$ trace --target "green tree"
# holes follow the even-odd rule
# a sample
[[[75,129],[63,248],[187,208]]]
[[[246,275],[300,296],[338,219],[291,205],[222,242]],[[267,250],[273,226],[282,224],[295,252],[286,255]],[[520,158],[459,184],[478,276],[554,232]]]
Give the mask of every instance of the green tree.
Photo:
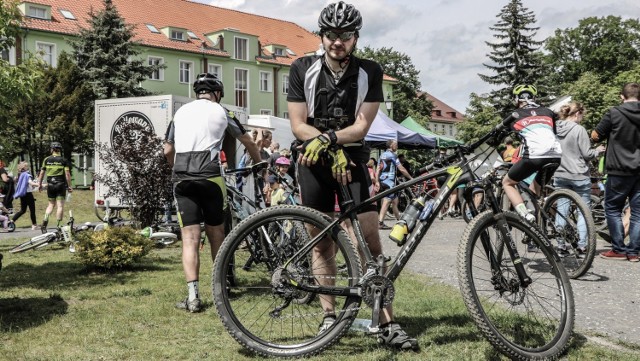
[[[481,136],[485,134],[489,131],[502,119],[495,110],[492,100],[486,96],[481,96],[475,93],[471,93],[469,106],[466,111],[467,113],[465,122],[461,122],[458,126],[458,138],[465,142],[469,142],[477,140]]]
[[[419,72],[413,64],[411,58],[407,55],[386,47],[375,49],[368,46],[357,52],[357,56],[364,58],[373,60],[380,64],[384,73],[396,79],[397,83],[393,85],[394,90],[393,99],[393,117],[397,120],[404,120],[408,115],[424,125],[428,122],[433,106],[424,93],[418,95],[421,85],[418,78]]]
[[[552,69],[549,73],[552,82],[559,84],[577,81],[585,72],[591,72],[605,82],[615,77],[621,72],[632,69],[640,57],[640,23],[638,19],[631,19],[623,20],[619,17],[613,16],[608,16],[603,18],[591,17],[580,20],[578,27],[555,31],[555,35],[550,37],[546,41],[545,47],[548,52],[546,60]]]
[[[138,85],[147,78],[160,66],[148,66],[137,56],[141,53],[136,43],[132,40],[134,27],[125,23],[111,0],[103,0],[104,8],[96,13],[91,10],[89,23],[90,27],[86,29],[80,29],[78,39],[70,41],[74,51],[74,57],[84,80],[91,85],[95,96],[100,99],[147,95],[148,91]]]
[[[493,36],[498,41],[485,43],[493,50],[488,54],[491,64],[482,64],[494,74],[490,75],[478,74],[482,80],[498,88],[490,92],[488,97],[502,116],[506,116],[513,108],[511,91],[515,85],[526,83],[533,83],[542,88],[538,82],[543,69],[542,56],[537,52],[543,43],[534,39],[539,27],[534,27],[536,20],[533,12],[524,7],[521,0],[511,0],[507,5],[503,7],[497,16],[499,20],[490,29],[495,32]]]
[[[94,129],[93,104],[93,94],[89,85],[83,81],[78,67],[73,61],[70,54],[63,52],[58,59],[58,66],[47,73],[44,86],[47,94],[46,98],[51,118],[47,125],[47,134],[53,139],[60,141],[63,147],[64,154],[68,156],[73,152],[86,153],[92,153]]]

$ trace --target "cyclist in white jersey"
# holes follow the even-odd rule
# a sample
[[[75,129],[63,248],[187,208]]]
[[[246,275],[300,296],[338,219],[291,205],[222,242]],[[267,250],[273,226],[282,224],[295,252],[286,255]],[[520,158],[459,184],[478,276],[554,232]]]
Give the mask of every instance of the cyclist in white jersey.
[[[528,211],[519,192],[515,186],[520,182],[538,171],[538,173],[531,187],[537,194],[539,193],[542,174],[540,170],[546,165],[552,163],[560,164],[562,153],[560,143],[556,135],[556,125],[557,115],[551,110],[534,103],[538,92],[534,85],[517,85],[513,91],[517,108],[513,113],[518,115],[510,117],[508,122],[503,125],[508,127],[517,134],[523,144],[522,159],[511,167],[508,173],[503,179],[503,189],[519,214],[530,222],[535,221],[535,216]],[[550,171],[548,176],[553,175]]]
[[[188,297],[175,306],[191,312],[199,312],[202,306],[199,296],[199,249],[201,234],[200,223],[204,222],[206,233],[211,245],[211,257],[214,258],[224,238],[223,210],[226,205],[226,192],[221,172],[221,149],[226,130],[244,145],[253,159],[257,164],[261,160],[257,146],[234,115],[222,107],[219,103],[224,94],[223,84],[214,74],[204,73],[198,75],[193,87],[198,99],[184,105],[177,111],[167,131],[164,149],[165,156],[173,168],[174,191],[183,242],[182,261],[188,288]]]

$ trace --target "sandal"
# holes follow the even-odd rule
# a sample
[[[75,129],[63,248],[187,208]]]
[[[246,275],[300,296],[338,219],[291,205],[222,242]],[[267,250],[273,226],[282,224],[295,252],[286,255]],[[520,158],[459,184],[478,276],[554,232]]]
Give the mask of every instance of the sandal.
[[[398,323],[391,322],[380,328],[381,332],[378,336],[378,342],[380,345],[384,345],[401,350],[407,350],[411,349],[415,351],[419,349],[419,346],[417,340],[408,336]]]

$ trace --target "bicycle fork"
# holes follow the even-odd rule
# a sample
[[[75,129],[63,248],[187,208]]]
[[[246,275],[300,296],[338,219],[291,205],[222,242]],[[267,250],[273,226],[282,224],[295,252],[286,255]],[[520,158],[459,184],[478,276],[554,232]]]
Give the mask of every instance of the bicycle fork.
[[[522,259],[517,251],[517,247],[509,229],[505,214],[499,206],[498,202],[489,185],[485,183],[485,196],[487,196],[491,207],[493,211],[499,233],[502,241],[499,243],[497,253],[491,246],[490,236],[485,231],[481,235],[481,241],[491,265],[493,277],[493,284],[496,289],[511,289],[513,285],[507,285],[503,283],[504,279],[501,269],[500,260],[502,259],[504,246],[505,244],[519,279],[519,286],[526,287],[533,282],[526,272],[522,263]]]

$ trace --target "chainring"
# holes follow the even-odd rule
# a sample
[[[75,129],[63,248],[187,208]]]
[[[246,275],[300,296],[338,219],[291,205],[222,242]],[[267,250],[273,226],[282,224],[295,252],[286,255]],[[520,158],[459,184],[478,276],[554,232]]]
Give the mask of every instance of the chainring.
[[[392,281],[387,278],[388,277],[377,275],[373,275],[364,278],[362,281],[362,286],[363,294],[362,299],[365,304],[370,307],[373,308],[376,297],[376,295],[381,295],[381,303],[380,307],[383,308],[391,304],[395,296],[395,289]]]

